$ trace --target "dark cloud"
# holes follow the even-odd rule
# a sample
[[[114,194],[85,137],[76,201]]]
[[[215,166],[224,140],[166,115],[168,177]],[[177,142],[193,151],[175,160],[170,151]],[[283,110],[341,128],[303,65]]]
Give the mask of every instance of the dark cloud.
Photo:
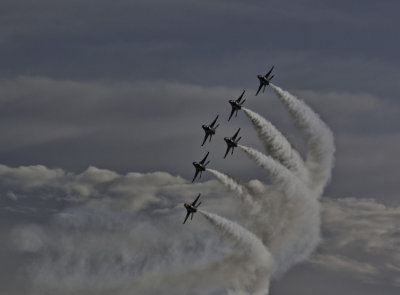
[[[372,1],[364,2],[362,6],[341,2],[333,4],[328,1],[289,1],[255,2],[249,3],[242,1],[185,1],[177,0],[166,3],[159,1],[116,1],[111,5],[106,1],[43,1],[39,4],[26,3],[22,6],[9,1],[3,4],[3,33],[1,55],[6,58],[0,74],[7,76],[24,75],[40,75],[62,78],[106,79],[149,78],[176,80],[212,85],[236,85],[243,82],[256,71],[264,70],[265,64],[278,62],[276,56],[283,52],[288,53],[289,57],[304,53],[310,55],[310,60],[301,64],[302,68],[318,68],[326,59],[341,58],[345,64],[351,58],[362,58],[367,62],[372,59],[391,67],[397,59],[398,45],[395,27],[395,2],[385,1],[385,5],[377,5]],[[232,77],[228,81],[215,76],[213,72]],[[283,71],[291,72],[296,65],[294,61]],[[386,76],[375,68],[376,76],[383,80]],[[334,73],[337,78],[346,72],[341,69],[340,74]],[[352,68],[359,75],[366,72]],[[254,57],[253,61],[249,64],[248,57]]]

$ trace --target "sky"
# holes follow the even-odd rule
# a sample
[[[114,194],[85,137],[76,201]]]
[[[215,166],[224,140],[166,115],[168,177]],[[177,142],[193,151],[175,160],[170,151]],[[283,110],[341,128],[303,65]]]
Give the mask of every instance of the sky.
[[[129,287],[116,287],[127,271],[118,267],[118,255],[122,266],[132,259],[129,244],[137,251],[147,252],[137,235],[142,234],[150,245],[163,240],[165,232],[173,231],[176,240],[188,242],[215,235],[201,216],[197,216],[190,228],[181,229],[180,224],[184,209],[178,206],[200,192],[221,197],[205,201],[206,209],[234,220],[243,220],[235,215],[237,206],[211,176],[205,174],[199,183],[189,184],[194,172],[191,162],[200,160],[208,150],[212,167],[246,182],[256,179],[268,181],[268,175],[238,150],[228,159],[223,159],[225,148],[222,137],[232,135],[240,127],[243,144],[262,150],[262,146],[247,117],[241,112],[228,124],[229,106],[227,102],[246,90],[246,107],[261,114],[281,130],[303,156],[307,146],[290,116],[270,87],[262,95],[254,96],[258,83],[256,76],[275,65],[273,82],[303,100],[315,110],[333,131],[336,148],[334,174],[321,199],[322,207],[321,242],[311,257],[271,281],[271,294],[397,294],[400,286],[400,258],[397,250],[400,243],[400,212],[398,176],[400,137],[399,66],[398,1],[329,1],[325,0],[241,1],[185,1],[181,0],[119,1],[12,1],[4,0],[0,10],[0,212],[2,241],[6,241],[0,248],[0,290],[9,294],[62,294],[63,290],[85,294],[124,294]],[[221,125],[211,143],[200,147],[204,135],[200,125],[210,123],[218,113]],[[222,242],[211,237],[199,253],[210,259],[207,249]],[[79,258],[91,256],[90,269],[79,268]],[[165,225],[153,217],[169,209]],[[87,284],[70,274],[75,270],[88,280]],[[142,294],[160,291],[141,285]],[[155,277],[166,290],[174,290],[164,281]],[[232,247],[225,243],[219,252],[224,253]],[[226,294],[216,288],[208,294]],[[139,224],[132,232],[126,225]],[[191,252],[176,246],[190,258]],[[157,248],[155,258],[166,250]],[[152,271],[156,262],[146,263]],[[99,240],[103,248],[95,250]],[[78,243],[83,249],[73,249]]]

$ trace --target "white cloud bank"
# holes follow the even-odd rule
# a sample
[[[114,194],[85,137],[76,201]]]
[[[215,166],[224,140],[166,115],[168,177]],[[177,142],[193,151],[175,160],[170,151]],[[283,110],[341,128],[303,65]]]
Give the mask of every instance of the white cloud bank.
[[[225,192],[216,181],[209,181],[202,184],[190,184],[182,178],[163,172],[118,174],[108,170],[91,167],[79,174],[69,173],[59,169],[50,169],[44,166],[11,168],[1,165],[1,188],[23,197],[11,203],[22,203],[28,199],[42,198],[41,192],[53,191],[52,198],[68,200],[72,203],[54,215],[47,226],[31,224],[21,225],[12,228],[12,242],[18,250],[35,255],[34,261],[24,266],[29,270],[29,278],[36,294],[47,291],[62,294],[72,293],[79,294],[127,294],[134,290],[146,295],[161,291],[165,294],[186,294],[188,285],[193,289],[193,294],[202,289],[201,294],[218,290],[232,279],[239,279],[240,272],[233,273],[228,261],[238,255],[227,241],[221,240],[200,216],[195,216],[195,221],[185,226],[180,226],[185,212],[181,204],[191,198],[194,190],[203,192],[205,208],[235,218],[240,222],[246,223],[239,213],[241,204]],[[400,258],[398,254],[400,208],[386,206],[372,199],[344,198],[342,199],[323,199],[323,241],[316,255],[311,258],[311,264],[322,269],[347,273],[354,278],[370,283],[392,284],[397,285],[399,280]]]

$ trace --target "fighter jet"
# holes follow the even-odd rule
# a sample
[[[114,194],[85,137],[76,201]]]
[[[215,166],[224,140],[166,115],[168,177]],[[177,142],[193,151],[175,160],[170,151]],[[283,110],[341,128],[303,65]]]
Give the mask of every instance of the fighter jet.
[[[193,214],[197,212],[197,209],[201,203],[200,201],[200,203],[196,205],[196,203],[199,199],[201,195],[200,193],[196,198],[191,204],[185,203],[184,202],[184,207],[185,207],[187,211],[186,216],[183,223],[184,225],[185,223],[190,215],[191,215],[191,221],[193,218]]]
[[[201,179],[202,172],[205,171],[206,167],[209,163],[211,161],[207,161],[207,163],[205,163],[206,160],[209,154],[209,152],[207,152],[206,156],[199,162],[193,162],[193,166],[195,167],[196,171],[193,179],[192,182],[193,183],[199,173],[200,173],[200,177]]]
[[[218,125],[214,127],[215,124],[219,116],[220,115],[217,115],[213,122],[209,125],[202,125],[203,130],[205,131],[205,136],[202,145],[203,146],[209,136],[209,141],[211,141],[212,135],[214,135],[219,124]]]
[[[243,104],[246,100],[245,98],[242,102],[241,100],[245,92],[245,89],[237,100],[229,100],[230,105],[231,103],[232,110],[229,117],[228,121],[229,121],[234,113],[235,113],[235,118],[237,115],[238,110],[240,110]]]
[[[234,148],[237,147],[238,143],[238,142],[241,138],[240,136],[237,140],[236,137],[237,137],[240,130],[240,127],[236,132],[233,137],[227,138],[229,137],[225,137],[224,139],[227,145],[227,149],[225,154],[224,157],[225,159],[230,150],[231,150],[231,154],[233,154]]]
[[[273,65],[272,67],[267,73],[265,76],[261,75],[257,75],[257,79],[258,78],[260,83],[256,95],[256,97],[263,86],[263,91],[264,92],[267,85],[269,85],[271,80],[274,76],[273,74],[271,77],[269,77],[274,67]]]

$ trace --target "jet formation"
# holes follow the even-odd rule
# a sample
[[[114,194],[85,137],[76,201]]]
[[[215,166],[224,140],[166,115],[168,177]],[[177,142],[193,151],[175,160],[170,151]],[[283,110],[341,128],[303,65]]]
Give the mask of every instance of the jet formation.
[[[219,115],[217,115],[210,125],[203,124],[202,127],[205,133],[203,141],[201,145],[203,147],[208,138],[211,143],[212,136],[216,134],[216,129],[218,128],[219,124],[216,125]],[[237,138],[240,131],[240,127],[232,137],[224,137],[227,147],[224,157],[224,160],[229,153],[229,151],[233,155],[234,150],[238,145],[238,143],[241,137]],[[240,96],[235,100],[229,100],[229,104],[231,105],[231,111],[228,120],[229,122],[234,113],[236,118],[238,111],[241,110],[244,103],[247,99],[242,99],[245,93],[244,89]],[[270,76],[275,66],[272,66],[270,70],[264,75],[256,75],[260,83],[257,91],[255,95],[257,96],[262,88],[264,94],[265,89],[269,84],[274,75]],[[206,166],[211,162],[207,160],[209,153],[208,151],[204,158],[199,162],[193,162],[193,166],[195,167],[195,174],[193,178],[192,184],[199,174],[201,179],[202,172],[206,170]],[[196,204],[199,199],[201,194],[200,193],[192,203],[184,203],[184,207],[185,207],[187,211],[186,216],[183,223],[184,224],[191,215],[191,221],[194,215],[197,211],[197,209],[201,202],[196,205]]]

